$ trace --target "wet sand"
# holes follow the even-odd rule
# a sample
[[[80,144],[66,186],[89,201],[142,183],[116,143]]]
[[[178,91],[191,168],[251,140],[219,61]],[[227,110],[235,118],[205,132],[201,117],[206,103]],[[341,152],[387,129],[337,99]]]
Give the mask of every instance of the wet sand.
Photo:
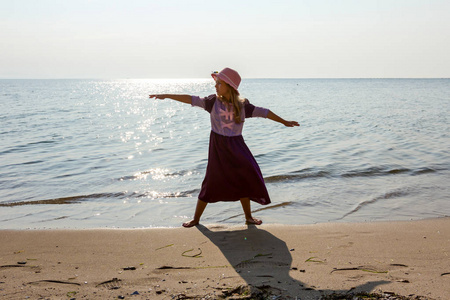
[[[255,299],[263,295],[281,296],[273,299],[319,299],[325,295],[355,293],[362,291],[410,296],[422,296],[431,299],[450,299],[450,217],[428,220],[401,222],[352,223],[332,223],[309,225],[216,226],[212,225],[191,228],[68,230],[0,230],[0,298],[7,299],[217,299],[225,298],[248,299],[250,294]]]

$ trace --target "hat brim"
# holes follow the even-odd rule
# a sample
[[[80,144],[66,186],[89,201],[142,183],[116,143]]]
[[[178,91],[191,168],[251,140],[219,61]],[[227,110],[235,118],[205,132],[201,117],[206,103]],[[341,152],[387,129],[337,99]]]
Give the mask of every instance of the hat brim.
[[[217,81],[217,77],[218,78],[226,83],[237,92],[238,95],[240,95],[239,92],[233,85],[229,78],[220,73],[214,72],[216,73],[212,73],[211,75],[214,80]]]

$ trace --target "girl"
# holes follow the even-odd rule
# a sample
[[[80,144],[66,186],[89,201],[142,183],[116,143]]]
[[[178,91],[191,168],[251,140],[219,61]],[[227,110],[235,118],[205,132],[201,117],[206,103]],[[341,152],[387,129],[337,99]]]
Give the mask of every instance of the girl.
[[[197,96],[162,94],[150,95],[149,98],[162,99],[169,98],[184,103],[203,108],[210,113],[211,127],[208,161],[206,173],[198,199],[194,217],[191,221],[183,223],[183,227],[191,227],[199,224],[200,218],[208,203],[212,203],[220,201],[235,201],[240,200],[245,215],[246,223],[260,225],[262,221],[253,217],[251,212],[250,201],[251,200],[263,205],[271,203],[259,166],[244,141],[242,134],[243,125],[245,118],[254,117],[263,117],[280,123],[288,127],[300,126],[296,121],[286,121],[269,110],[250,104],[248,100],[240,97],[238,90],[241,78],[235,70],[226,68],[219,72],[215,72],[211,75],[215,81],[216,94],[203,98]]]

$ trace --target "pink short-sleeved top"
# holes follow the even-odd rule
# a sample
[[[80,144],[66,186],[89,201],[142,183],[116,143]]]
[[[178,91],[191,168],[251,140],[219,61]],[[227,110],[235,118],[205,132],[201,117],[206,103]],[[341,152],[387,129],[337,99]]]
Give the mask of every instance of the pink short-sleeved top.
[[[217,95],[211,95],[203,98],[196,96],[192,96],[192,106],[200,107],[206,110],[210,113],[211,125],[211,130],[216,133],[225,136],[238,136],[242,135],[242,131],[245,118],[258,117],[267,118],[269,111],[268,109],[254,106],[245,98],[243,110],[241,108],[241,123],[237,124],[234,120],[234,113],[232,105],[225,103],[218,99]]]

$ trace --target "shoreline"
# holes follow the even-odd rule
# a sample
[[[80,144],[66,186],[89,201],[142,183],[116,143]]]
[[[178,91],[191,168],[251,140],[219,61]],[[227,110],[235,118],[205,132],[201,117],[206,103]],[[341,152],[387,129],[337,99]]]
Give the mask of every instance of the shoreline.
[[[136,227],[72,227],[57,227],[53,228],[47,227],[38,227],[30,228],[32,227],[22,228],[0,228],[0,233],[9,231],[14,232],[30,231],[31,232],[66,231],[134,231],[157,230],[171,230],[182,229],[182,221],[176,226],[160,226],[148,227],[144,226]],[[450,216],[444,215],[446,216],[441,216],[403,220],[405,219],[393,220],[380,220],[358,221],[338,221],[332,220],[324,222],[297,224],[269,223],[262,223],[261,225],[257,225],[258,228],[265,227],[271,228],[272,227],[278,228],[279,227],[298,227],[319,226],[336,225],[338,226],[348,224],[358,225],[361,224],[372,224],[395,223],[406,223],[428,221],[438,220],[450,218]],[[200,226],[211,228],[222,228],[228,230],[237,230],[249,226],[249,224],[244,224],[244,220],[242,220],[242,224],[220,223],[206,223],[204,224],[200,223]]]
[[[266,293],[272,295],[281,295],[283,299],[319,299],[324,295],[362,292],[393,293],[403,296],[422,296],[431,299],[446,299],[450,292],[450,217],[423,220],[356,223],[325,223],[305,225],[288,225],[234,226],[212,225],[189,228],[158,228],[52,229],[0,230],[0,273],[0,298],[15,299],[61,298],[78,299],[131,299],[221,299],[236,293]],[[254,291],[244,291],[242,287],[250,287]]]

